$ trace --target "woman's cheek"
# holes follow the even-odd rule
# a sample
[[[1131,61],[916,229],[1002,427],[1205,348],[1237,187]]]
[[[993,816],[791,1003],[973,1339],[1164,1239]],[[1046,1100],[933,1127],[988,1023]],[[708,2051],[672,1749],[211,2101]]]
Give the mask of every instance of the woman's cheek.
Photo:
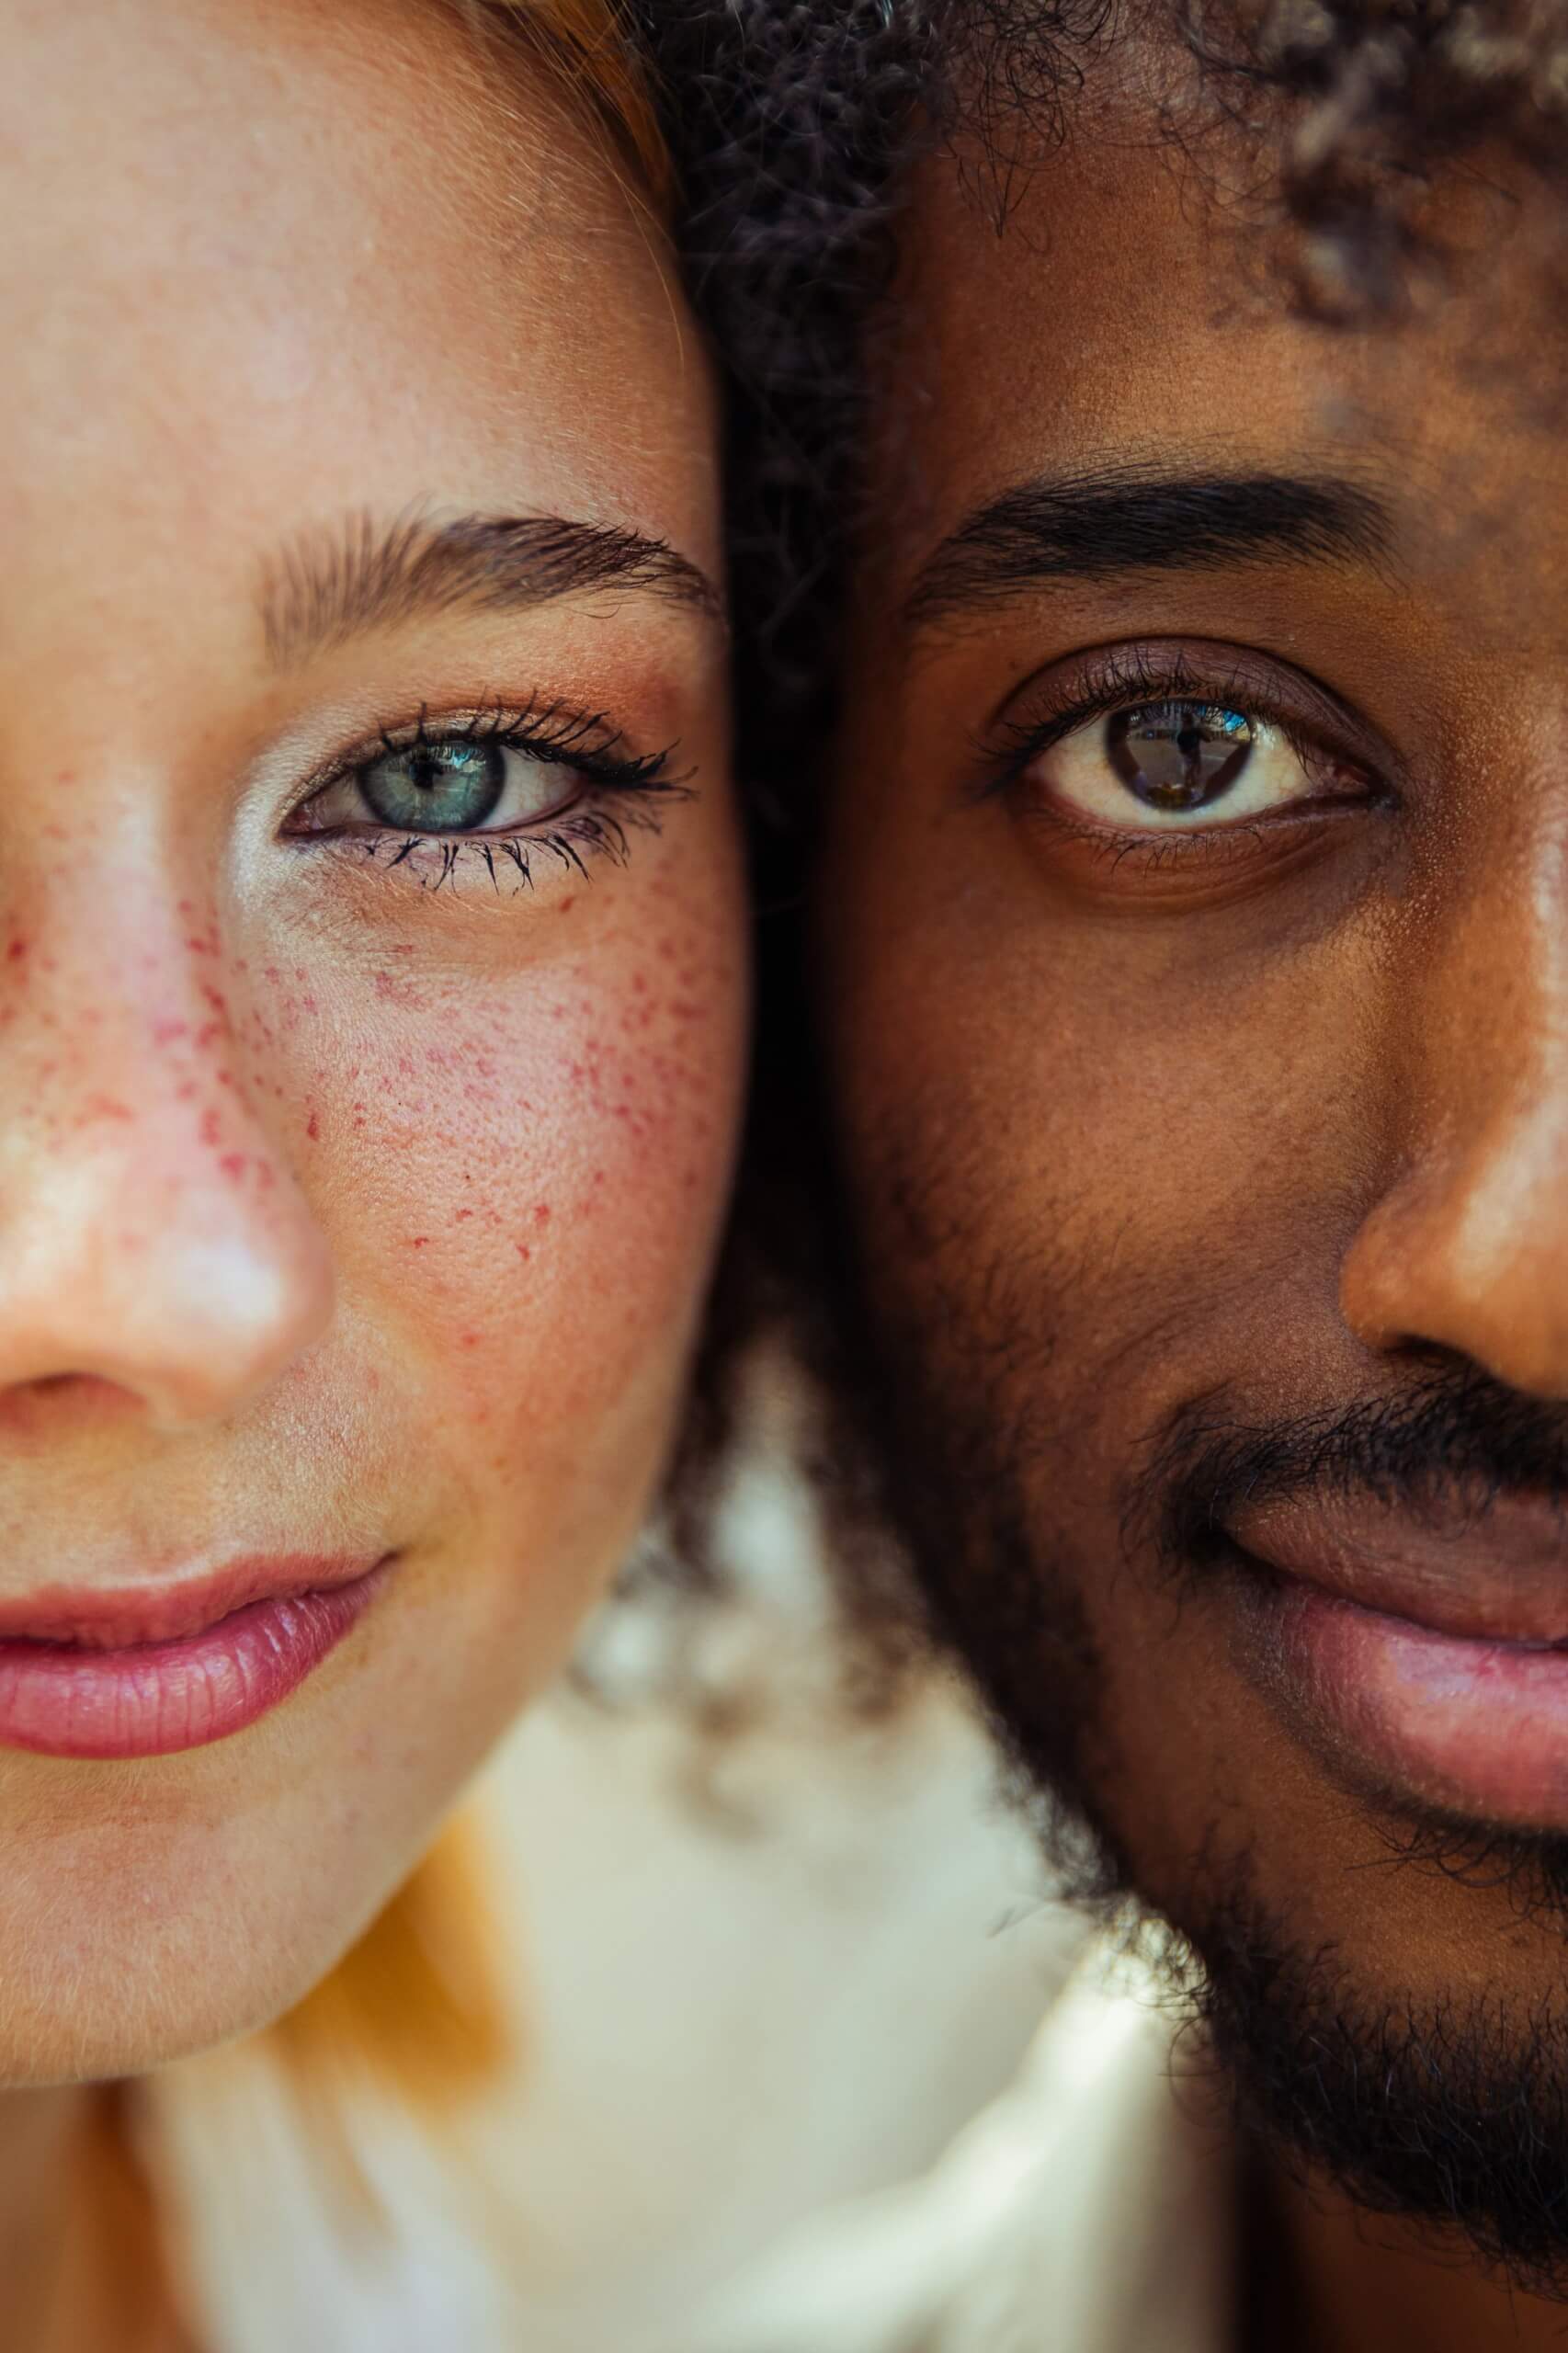
[[[674,1386],[703,1289],[728,1180],[739,1084],[741,976],[733,945],[709,926],[669,924],[630,954],[597,958],[590,969],[521,972],[459,991],[423,977],[415,959],[388,962],[360,980],[358,1006],[339,1013],[297,1088],[301,1177],[328,1230],[345,1304],[370,1322],[375,1354],[396,1350],[449,1425],[447,1436],[481,1451],[525,1420],[536,1465],[552,1438],[590,1450],[638,1390]],[[285,1003],[278,1029],[300,1026]]]

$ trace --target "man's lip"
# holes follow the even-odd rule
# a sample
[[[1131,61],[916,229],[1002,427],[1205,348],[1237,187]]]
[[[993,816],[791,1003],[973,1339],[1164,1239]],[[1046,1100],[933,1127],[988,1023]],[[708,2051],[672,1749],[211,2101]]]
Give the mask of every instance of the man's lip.
[[[162,1582],[39,1586],[24,1596],[0,1597],[0,1642],[30,1642],[106,1653],[182,1640],[207,1631],[239,1611],[261,1601],[285,1601],[309,1594],[335,1591],[366,1577],[387,1556],[374,1552],[352,1555],[290,1552],[249,1555],[229,1561],[217,1570]]]
[[[1467,1512],[1460,1503],[1402,1507],[1356,1496],[1312,1497],[1246,1506],[1226,1518],[1226,1532],[1253,1563],[1328,1596],[1430,1631],[1464,1640],[1540,1648],[1568,1644],[1568,1516],[1540,1497],[1499,1497]]]

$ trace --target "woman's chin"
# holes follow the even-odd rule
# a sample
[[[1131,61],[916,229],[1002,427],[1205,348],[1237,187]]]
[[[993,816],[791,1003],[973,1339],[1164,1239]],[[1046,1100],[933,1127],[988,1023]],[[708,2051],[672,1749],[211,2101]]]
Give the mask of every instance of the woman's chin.
[[[366,1787],[348,1768],[374,1764],[370,1744],[350,1725],[300,1728],[288,1778],[245,1737],[199,1754],[142,1766],[91,1766],[0,1753],[0,1841],[8,1858],[0,1899],[0,2087],[19,2088],[138,2075],[275,2022],[328,1974],[413,1870],[474,1757],[435,1750],[440,1781],[401,1778],[394,1760]],[[210,1768],[225,1749],[239,1769],[222,1786]]]

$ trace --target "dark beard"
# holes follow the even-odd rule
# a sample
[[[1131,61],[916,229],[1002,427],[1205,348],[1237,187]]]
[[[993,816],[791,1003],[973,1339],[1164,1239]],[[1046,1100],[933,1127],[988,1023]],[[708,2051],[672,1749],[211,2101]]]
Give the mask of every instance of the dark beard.
[[[1333,2179],[1357,2205],[1426,2226],[1452,2256],[1456,2238],[1523,2289],[1568,2301],[1568,1992],[1535,2004],[1395,1998],[1368,1991],[1331,1944],[1314,1948],[1261,1903],[1249,1857],[1221,1863],[1196,1856],[1180,1898],[1182,1945],[1156,1938],[1178,2016],[1201,2026],[1240,2131],[1291,2171]],[[931,1334],[906,1327],[881,1366],[877,1418],[885,1484],[937,1630],[964,1663],[1011,1763],[1013,1779],[1071,1896],[1106,1910],[1137,1904],[1132,1870],[1097,1814],[1095,1792],[1105,1778],[1104,1674],[1081,1599],[1084,1572],[1063,1531],[1043,1524],[1025,1467],[1039,1460],[1039,1438],[1004,1411],[1005,1372],[921,1389],[943,1359]],[[1153,1472],[1124,1498],[1124,1534],[1144,1533],[1143,1556],[1178,1600],[1208,1570],[1204,1536],[1230,1495],[1329,1480],[1375,1487],[1409,1502],[1461,1480],[1477,1502],[1526,1485],[1561,1499],[1568,1491],[1568,1456],[1561,1417],[1476,1380],[1439,1370],[1396,1402],[1267,1431],[1192,1425],[1167,1434]],[[1392,1861],[1479,1887],[1506,1886],[1519,1915],[1561,1937],[1568,1924],[1568,1838],[1485,1835],[1435,1816],[1383,1825]]]
[[[1168,1964],[1188,2016],[1201,2021],[1239,2131],[1300,2180],[1330,2179],[1360,2209],[1423,2225],[1450,2261],[1458,2245],[1522,2290],[1568,2302],[1568,1990],[1526,2009],[1477,1996],[1462,2002],[1369,1999],[1333,1949],[1304,1946],[1257,1902],[1245,1860],[1199,1896],[1201,1961]]]

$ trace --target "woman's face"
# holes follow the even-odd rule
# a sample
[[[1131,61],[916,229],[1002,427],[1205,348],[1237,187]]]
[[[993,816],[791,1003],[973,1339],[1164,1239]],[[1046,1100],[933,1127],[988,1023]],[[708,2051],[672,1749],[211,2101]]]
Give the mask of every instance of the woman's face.
[[[407,1871],[466,1773],[562,1653],[638,1526],[668,1447],[730,1166],[745,1009],[738,876],[728,802],[713,421],[705,368],[649,228],[602,142],[503,45],[482,48],[433,0],[9,1],[0,100],[0,2083],[132,2071],[277,2014],[327,1969]]]

